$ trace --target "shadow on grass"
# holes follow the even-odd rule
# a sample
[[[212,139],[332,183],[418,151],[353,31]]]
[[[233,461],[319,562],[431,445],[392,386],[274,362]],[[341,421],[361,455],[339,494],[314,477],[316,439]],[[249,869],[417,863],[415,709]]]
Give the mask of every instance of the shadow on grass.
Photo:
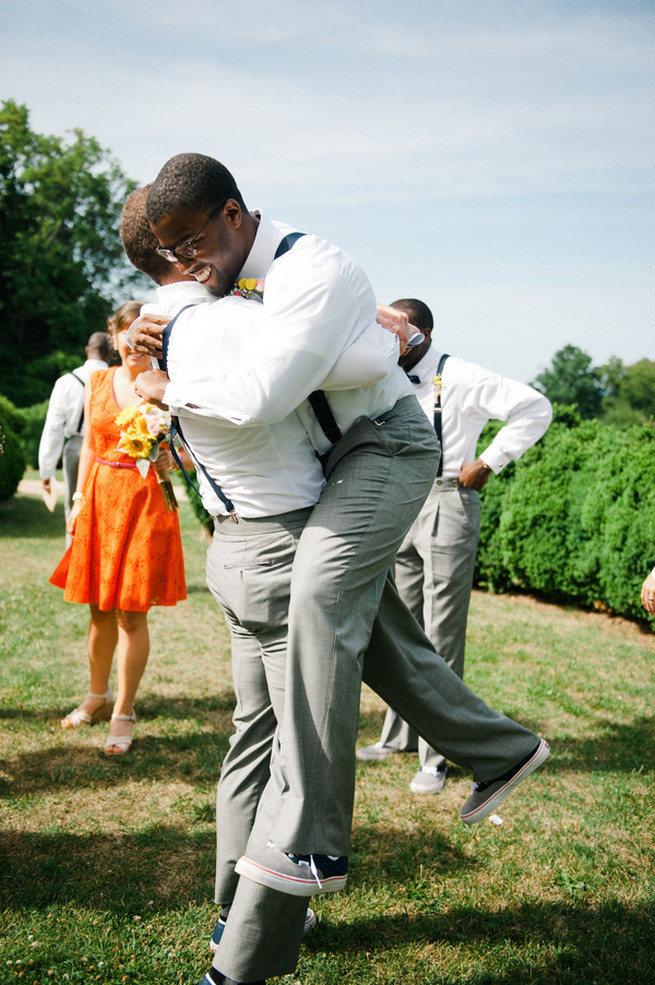
[[[145,695],[137,700],[139,720],[145,722],[159,717],[177,720],[188,720],[195,719],[203,725],[217,712],[233,711],[235,704],[235,696],[230,684],[216,693],[206,698],[162,697],[152,694]],[[5,706],[0,708],[0,719],[30,721],[37,723],[55,723],[59,726],[60,721],[66,712],[60,704],[55,708],[39,708],[16,706]],[[82,732],[86,734],[86,727],[82,725]]]
[[[19,754],[5,761],[4,773],[12,779],[0,779],[0,794],[4,796],[26,796],[59,789],[78,791],[110,787],[144,777],[153,782],[195,779],[196,783],[212,783],[216,779],[233,730],[232,721],[233,697],[227,690],[222,695],[204,700],[151,698],[145,702],[133,749],[129,756],[106,758],[102,751],[107,725],[84,731],[85,740],[89,735],[97,738],[97,745],[73,744],[78,733],[61,733],[61,744]],[[652,719],[639,718],[631,723],[606,722],[604,732],[581,741],[567,736],[554,739],[552,753],[544,769],[549,773],[627,773],[652,771],[655,761]],[[157,728],[156,718],[165,718],[211,727],[210,731],[187,730],[175,735],[148,734],[148,720]],[[367,764],[366,769],[384,772],[397,766],[400,756],[394,762]],[[8,719],[21,717],[19,709],[4,709],[1,716]],[[54,715],[46,709],[34,717],[50,720]],[[451,777],[467,773],[454,769]],[[411,760],[412,754],[407,754],[402,760]]]
[[[31,796],[45,792],[55,796],[57,791],[89,793],[94,790],[105,791],[113,787],[136,781],[172,783],[179,780],[200,785],[216,783],[232,730],[230,718],[226,720],[210,732],[188,732],[175,736],[137,736],[129,756],[106,757],[102,751],[107,731],[93,730],[98,737],[98,745],[93,747],[64,745],[25,753],[4,761],[4,771],[11,779],[0,779],[0,795],[7,797]]]
[[[59,833],[9,832],[0,833],[0,843],[4,877],[0,895],[0,908],[41,909],[59,903],[120,913],[141,913],[147,906],[152,912],[182,909],[187,905],[206,902],[211,898],[215,863],[215,839],[212,813],[199,807],[193,820],[186,817],[179,827],[155,825],[138,833],[77,835],[69,831]],[[371,832],[371,844],[375,845],[374,869],[382,859],[389,860],[380,874],[379,883],[404,887],[407,881],[423,878],[426,866],[430,872],[453,873],[476,865],[441,835],[436,834],[427,845],[424,832],[399,836],[396,829]],[[368,850],[368,839],[359,832],[358,847]],[[376,882],[370,878],[371,868],[366,866],[367,888],[375,888]]]
[[[557,983],[561,985],[590,985],[594,983],[652,983],[652,941],[655,936],[655,905],[651,903],[633,906],[611,900],[604,903],[528,902],[493,911],[475,907],[448,907],[439,912],[424,912],[415,916],[399,913],[331,925],[323,923],[305,942],[305,950],[312,955],[328,954],[352,960],[371,956],[381,959],[389,951],[389,963],[398,962],[397,948],[408,949],[408,981],[418,981],[414,965],[421,964],[421,982],[428,985],[455,981],[450,975],[430,972],[430,946],[446,949],[470,948],[479,959],[481,967],[501,964],[502,972],[479,971],[457,980],[468,985],[520,985],[524,983]]]
[[[62,544],[62,555],[64,551],[65,533],[65,527],[63,505],[58,504],[53,514],[48,511],[40,498],[18,495],[7,501],[0,503],[0,539],[15,539],[22,538],[46,540],[60,539]]]

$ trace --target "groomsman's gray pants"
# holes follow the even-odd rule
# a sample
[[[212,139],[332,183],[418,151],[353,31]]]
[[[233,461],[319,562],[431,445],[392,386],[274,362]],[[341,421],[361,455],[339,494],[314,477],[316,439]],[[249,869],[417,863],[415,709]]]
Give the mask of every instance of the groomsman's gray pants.
[[[281,851],[343,856],[349,851],[355,774],[355,751],[362,677],[434,747],[452,761],[470,768],[476,777],[486,781],[506,771],[535,747],[537,739],[530,731],[492,711],[468,689],[441,659],[436,659],[434,647],[399,598],[388,576],[396,554],[433,485],[438,461],[438,444],[432,427],[414,397],[405,398],[378,420],[361,419],[335,446],[328,461],[328,483],[299,540],[292,577],[284,716],[280,734],[280,756],[272,758],[271,781],[263,798],[274,797],[273,806],[267,804],[271,827],[262,832],[259,816],[256,826],[263,845],[270,839]]]
[[[328,461],[328,484],[299,539],[292,579],[283,723],[271,756],[270,773],[245,854],[273,841],[282,851],[339,855],[348,854],[354,789],[355,750],[361,677],[450,760],[470,768],[478,779],[491,779],[507,770],[534,748],[538,739],[528,730],[490,709],[467,688],[436,653],[421,628],[401,600],[389,575],[394,556],[434,482],[439,450],[434,432],[415,399],[409,396],[377,421],[361,419],[335,447]],[[246,982],[294,971],[302,936],[306,900],[262,888],[242,878],[238,883],[224,935],[214,958],[214,967],[235,981]]]
[[[412,613],[421,625],[437,651],[459,677],[463,679],[467,620],[480,528],[480,501],[477,491],[462,487],[453,479],[438,479],[396,556],[395,574],[398,591]],[[419,764],[423,767],[441,767],[445,761],[443,756],[431,747],[395,712],[389,707],[380,738],[382,744],[403,751],[419,751]]]

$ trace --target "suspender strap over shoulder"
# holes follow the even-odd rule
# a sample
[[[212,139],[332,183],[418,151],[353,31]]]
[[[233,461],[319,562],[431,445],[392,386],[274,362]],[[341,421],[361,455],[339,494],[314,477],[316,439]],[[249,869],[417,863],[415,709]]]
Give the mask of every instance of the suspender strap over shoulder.
[[[340,430],[334,417],[324,392],[319,390],[309,394],[308,400],[323,432],[331,444],[335,444],[342,436]],[[298,232],[293,232],[284,237],[279,244],[275,253],[274,260],[288,252],[297,240],[305,234]]]
[[[274,260],[287,253],[298,239],[305,235],[303,232],[293,232],[286,235],[280,242],[274,255]]]
[[[82,429],[84,418],[84,403],[83,405],[78,420],[77,425],[75,429],[75,433],[79,435],[82,433]],[[68,374],[78,381],[84,389],[85,383],[73,370]]]
[[[442,422],[441,389],[442,389],[441,378],[444,365],[450,354],[444,353],[439,360],[435,382],[434,422],[434,426],[436,434],[441,446],[441,454],[437,474],[439,478],[443,472],[444,455],[443,453]]]
[[[234,505],[229,499],[208,472],[203,463],[199,461],[193,453],[183,434],[180,422],[178,417],[172,416],[171,421],[171,438],[170,442],[171,454],[178,467],[182,472],[188,484],[199,494],[199,490],[188,474],[174,446],[174,438],[179,435],[189,455],[193,460],[197,470],[201,471],[233,520],[238,523]],[[158,362],[161,369],[167,373],[169,344],[172,328],[183,311],[196,305],[187,305],[166,325],[162,338],[162,355]]]

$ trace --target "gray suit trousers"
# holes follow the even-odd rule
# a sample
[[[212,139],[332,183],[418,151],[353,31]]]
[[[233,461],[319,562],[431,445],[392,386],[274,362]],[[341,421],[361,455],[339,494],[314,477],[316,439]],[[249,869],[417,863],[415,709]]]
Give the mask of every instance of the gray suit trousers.
[[[65,441],[62,457],[62,469],[64,488],[63,498],[64,502],[65,521],[67,524],[72,507],[72,497],[76,488],[80,454],[83,441],[82,435],[75,434]],[[66,547],[70,546],[72,539],[66,532]]]
[[[272,742],[270,777],[262,794],[245,855],[272,840],[282,851],[340,855],[348,853],[352,815],[360,686],[362,677],[428,741],[450,759],[471,769],[478,779],[491,779],[511,767],[537,744],[536,735],[490,709],[468,689],[439,656],[399,596],[389,572],[396,552],[433,484],[439,451],[434,432],[413,397],[402,400],[386,418],[357,422],[334,449],[328,462],[328,484],[298,541],[291,586],[290,625],[282,724]],[[272,891],[241,878],[237,883],[227,924],[213,966],[235,981],[246,982],[292,972],[297,964],[307,900]],[[270,721],[263,709],[265,694],[262,686],[261,710],[269,724],[252,732],[256,752],[248,754],[249,739],[236,737],[226,760],[224,792],[238,800],[252,764],[251,780],[259,791],[264,774],[263,736],[270,733]],[[243,794],[244,817],[227,809],[219,788],[219,817],[235,830],[223,855],[230,864],[247,834],[255,798]],[[287,550],[283,551],[276,591],[282,596]],[[237,640],[243,616],[232,609],[231,628]],[[237,645],[237,654],[245,652],[252,672],[254,650]],[[242,575],[250,598],[254,568]],[[268,681],[271,706],[277,686]],[[236,724],[243,729],[243,712],[239,711]],[[222,885],[229,890],[235,884],[229,877]],[[219,852],[227,839],[219,832]],[[217,881],[217,901],[225,898]]]
[[[426,502],[398,552],[395,568],[396,583],[401,596],[414,616],[424,628],[434,647],[459,677],[463,678],[467,618],[480,529],[480,500],[476,491],[459,486],[455,481],[437,479]],[[419,762],[422,767],[441,767],[444,763],[444,757],[431,747],[390,708],[387,713],[380,738],[380,743],[402,751],[415,751],[418,746]]]
[[[433,429],[413,396],[400,401],[384,421],[361,420],[341,439],[328,460],[328,483],[300,538],[292,576],[284,717],[280,733],[280,755],[271,757],[271,774],[251,838],[250,851],[270,840],[283,852],[348,855],[354,792],[356,738],[362,676],[434,747],[453,761],[470,768],[478,779],[491,779],[504,772],[534,748],[538,739],[528,730],[491,710],[471,692],[436,653],[420,626],[401,601],[388,575],[397,551],[434,483],[439,448]]]

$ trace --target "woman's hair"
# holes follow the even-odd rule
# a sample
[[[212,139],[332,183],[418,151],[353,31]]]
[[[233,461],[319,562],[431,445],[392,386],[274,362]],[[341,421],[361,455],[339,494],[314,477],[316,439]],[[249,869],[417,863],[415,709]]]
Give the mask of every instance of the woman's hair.
[[[117,335],[122,331],[128,328],[139,315],[143,302],[131,300],[124,303],[117,310],[108,320],[107,324],[115,349],[116,345]]]

